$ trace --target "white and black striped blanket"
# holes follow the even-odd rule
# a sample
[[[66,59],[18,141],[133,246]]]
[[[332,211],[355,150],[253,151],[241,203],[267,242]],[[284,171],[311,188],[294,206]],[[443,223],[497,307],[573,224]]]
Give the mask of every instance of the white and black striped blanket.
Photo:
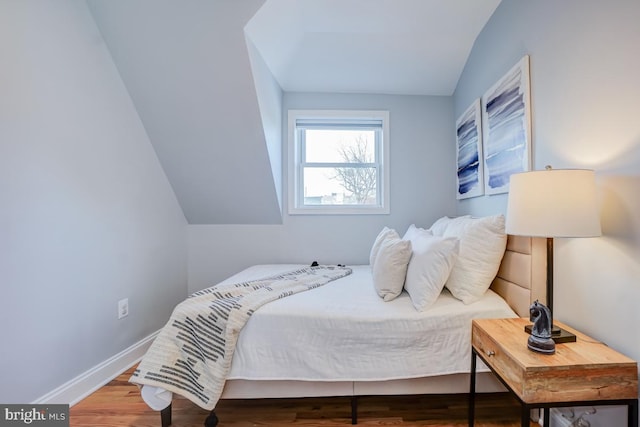
[[[212,411],[220,397],[231,363],[239,333],[255,310],[269,302],[321,286],[329,282],[351,274],[351,268],[338,266],[309,267],[262,279],[239,283],[216,285],[193,294],[174,309],[170,319],[154,341],[130,379],[132,383],[159,387],[186,397],[204,409]]]

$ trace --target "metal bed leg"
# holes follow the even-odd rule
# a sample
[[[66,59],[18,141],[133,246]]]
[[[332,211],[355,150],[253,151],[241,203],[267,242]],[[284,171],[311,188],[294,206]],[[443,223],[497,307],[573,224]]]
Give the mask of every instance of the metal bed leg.
[[[214,411],[215,410],[212,410],[209,415],[206,419],[204,425],[206,427],[216,427],[218,424],[219,420]]]
[[[356,425],[358,423],[357,418],[357,396],[352,396],[351,399],[351,423],[352,425]]]
[[[161,411],[161,426],[164,427],[168,427],[171,425],[172,421],[172,406],[170,403],[168,406]]]

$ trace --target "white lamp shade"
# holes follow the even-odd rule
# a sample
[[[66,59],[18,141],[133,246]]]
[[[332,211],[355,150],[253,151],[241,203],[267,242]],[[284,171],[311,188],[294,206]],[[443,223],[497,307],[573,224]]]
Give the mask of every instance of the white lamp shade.
[[[596,198],[595,175],[592,170],[566,169],[550,169],[548,170],[528,172],[511,175],[505,229],[509,234],[539,237],[594,237],[602,235]]]

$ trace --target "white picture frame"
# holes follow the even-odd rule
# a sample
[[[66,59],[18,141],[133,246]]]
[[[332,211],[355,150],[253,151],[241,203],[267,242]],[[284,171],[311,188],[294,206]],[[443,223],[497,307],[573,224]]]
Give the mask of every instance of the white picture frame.
[[[483,171],[482,137],[482,131],[481,120],[482,120],[480,99],[478,97],[460,116],[456,122],[456,182],[457,200],[480,196],[484,194]]]
[[[505,193],[509,191],[509,178],[512,174],[531,170],[531,121],[529,55],[526,55],[499,80],[490,88],[486,91],[482,98],[483,153],[484,173],[484,189],[486,195]]]

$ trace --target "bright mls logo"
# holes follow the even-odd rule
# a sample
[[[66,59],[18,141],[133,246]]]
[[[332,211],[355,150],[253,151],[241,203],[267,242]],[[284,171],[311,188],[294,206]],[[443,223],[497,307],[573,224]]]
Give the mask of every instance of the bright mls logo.
[[[69,405],[0,405],[0,427],[34,426],[45,427],[69,427]]]

